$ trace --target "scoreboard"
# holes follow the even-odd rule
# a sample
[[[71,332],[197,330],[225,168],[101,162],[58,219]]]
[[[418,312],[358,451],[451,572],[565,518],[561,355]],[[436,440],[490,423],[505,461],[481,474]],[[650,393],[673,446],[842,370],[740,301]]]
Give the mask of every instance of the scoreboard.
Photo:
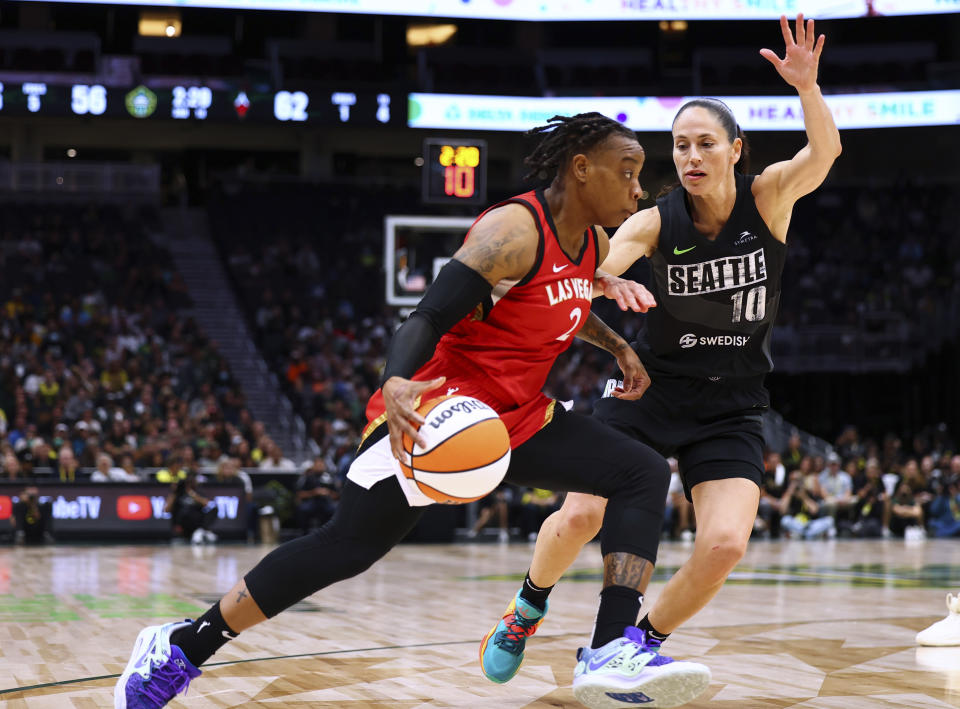
[[[99,84],[50,84],[40,81],[0,82],[0,117],[68,117],[72,116],[119,118],[146,121],[168,120],[179,121],[243,122],[334,125],[338,124],[406,126],[406,97],[387,93],[343,91],[261,90],[242,87],[227,88],[187,83],[162,88],[143,85],[127,88],[106,87]]]
[[[439,138],[426,138],[423,145],[423,181],[422,198],[425,203],[458,204],[480,204],[486,202],[487,160],[487,146],[484,140],[474,140]]]

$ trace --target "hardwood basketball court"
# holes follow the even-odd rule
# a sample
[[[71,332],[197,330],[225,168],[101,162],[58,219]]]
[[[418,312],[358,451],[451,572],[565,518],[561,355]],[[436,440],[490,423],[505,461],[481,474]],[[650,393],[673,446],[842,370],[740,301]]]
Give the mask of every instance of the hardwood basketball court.
[[[398,547],[363,576],[326,589],[273,620],[247,632],[216,654],[186,695],[169,706],[208,708],[459,707],[492,709],[578,707],[571,690],[575,649],[589,639],[600,583],[599,546],[590,544],[552,595],[548,619],[528,645],[526,661],[516,679],[499,686],[481,677],[477,657],[479,640],[499,616],[521,582],[533,549],[527,543]],[[914,634],[946,614],[944,595],[960,590],[960,544],[950,540],[907,543],[902,540],[797,542],[756,542],[717,598],[666,644],[671,655],[708,664],[714,676],[707,693],[688,706],[697,709],[847,709],[960,707],[960,648],[916,648]],[[11,709],[112,707],[112,689],[141,626],[199,614],[270,549],[266,546],[61,546],[0,549],[0,706]],[[689,554],[690,545],[664,542],[649,598],[654,601],[666,578]]]

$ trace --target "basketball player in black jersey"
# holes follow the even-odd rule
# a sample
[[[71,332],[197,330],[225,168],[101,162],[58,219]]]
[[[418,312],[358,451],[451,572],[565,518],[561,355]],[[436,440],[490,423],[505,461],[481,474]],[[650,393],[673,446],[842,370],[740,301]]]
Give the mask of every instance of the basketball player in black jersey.
[[[681,106],[673,122],[673,157],[680,183],[657,200],[657,206],[639,212],[618,228],[602,270],[618,275],[643,256],[651,262],[653,293],[659,306],[647,314],[646,329],[635,346],[653,382],[641,399],[627,402],[610,396],[611,383],[594,416],[650,445],[661,454],[677,456],[687,499],[692,499],[698,524],[693,554],[667,584],[652,610],[638,623],[648,636],[662,640],[708,603],[744,554],[758,509],[762,464],[761,413],[768,408],[769,398],[762,381],[772,366],[769,348],[771,329],[779,302],[788,227],[795,202],[821,185],[841,150],[840,136],[816,80],[824,36],[815,39],[813,21],[798,15],[795,39],[785,16],[780,22],[787,50],[782,60],[770,48],[759,51],[800,95],[808,144],[791,159],[770,165],[758,176],[743,174],[744,138],[728,106],[716,99],[695,99]],[[601,526],[605,500],[573,492],[541,528],[530,575],[554,583]],[[640,599],[630,589],[607,586],[600,595],[616,595],[639,611]],[[609,706],[628,706],[612,700]]]

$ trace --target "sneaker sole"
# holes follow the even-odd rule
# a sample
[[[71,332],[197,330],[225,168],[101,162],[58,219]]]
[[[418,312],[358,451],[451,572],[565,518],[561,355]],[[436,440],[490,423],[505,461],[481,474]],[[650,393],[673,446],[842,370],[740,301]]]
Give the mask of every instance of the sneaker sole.
[[[709,685],[711,678],[710,670],[700,663],[678,662],[667,669],[659,670],[648,678],[631,683],[617,684],[602,675],[586,675],[579,683],[575,680],[573,688],[574,694],[578,701],[591,709],[621,709],[639,706],[664,709],[683,705],[693,700],[705,691]],[[646,696],[618,699],[610,696],[610,694],[641,694]]]
[[[916,637],[916,645],[924,647],[951,647],[960,646],[960,637],[948,638],[938,639],[940,638],[924,638]]]
[[[122,673],[115,686],[114,693],[114,709],[127,709],[126,688],[127,682],[134,672],[134,668],[137,660],[140,656],[143,643],[149,642],[149,639],[156,631],[157,626],[150,626],[140,631],[135,642],[133,651],[123,673]]]

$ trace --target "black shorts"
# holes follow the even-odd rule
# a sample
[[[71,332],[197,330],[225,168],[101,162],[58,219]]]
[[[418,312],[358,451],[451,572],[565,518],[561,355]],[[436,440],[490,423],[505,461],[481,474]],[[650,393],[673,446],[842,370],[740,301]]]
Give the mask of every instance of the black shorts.
[[[761,416],[768,407],[769,397],[760,380],[743,381],[723,379],[715,380],[675,376],[651,372],[652,384],[640,400],[628,401],[606,396],[598,401],[594,410],[594,416],[616,429],[629,434],[665,456],[676,456],[687,500],[693,487],[704,481],[745,477],[760,486],[762,481],[764,444]]]

